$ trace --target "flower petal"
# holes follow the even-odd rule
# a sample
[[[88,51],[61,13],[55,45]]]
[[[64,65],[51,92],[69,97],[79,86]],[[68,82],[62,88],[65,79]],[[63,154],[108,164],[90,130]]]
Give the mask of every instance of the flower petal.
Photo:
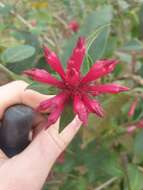
[[[51,67],[54,71],[56,71],[64,80],[65,73],[61,63],[59,59],[54,52],[53,52],[46,47],[44,47],[44,54],[47,62]]]
[[[46,122],[45,129],[46,129],[56,122],[60,116],[64,109],[64,105],[62,105],[58,108],[53,110],[48,117],[47,124]]]
[[[98,60],[91,68],[87,74],[85,75],[81,81],[81,83],[87,83],[95,80],[113,71],[117,62],[116,60]]]
[[[71,84],[70,85],[75,87],[78,86],[78,85],[80,81],[79,78],[80,80],[79,75],[79,74],[76,69],[72,68],[69,70],[68,69],[66,74],[65,81],[69,84],[67,85]]]
[[[38,81],[39,82],[45,83],[55,86],[59,88],[62,88],[63,86],[63,82],[58,80],[54,77],[52,76],[46,71],[42,69],[32,69],[24,71],[24,74],[28,75],[30,77],[34,80]]]
[[[104,116],[104,111],[100,104],[97,100],[93,99],[95,100],[91,100],[88,96],[84,95],[83,98],[84,104],[88,107],[89,111],[95,113],[97,116],[102,117]]]
[[[82,65],[85,54],[86,49],[85,46],[85,39],[82,37],[81,36],[78,40],[76,45],[74,49],[73,50],[72,54],[69,59],[67,65],[67,70],[70,70],[71,68],[75,68],[79,73],[80,69],[81,65]]]
[[[90,86],[87,88],[90,93],[91,91],[92,95],[97,95],[105,93],[108,93],[115,94],[129,90],[129,88],[122,86],[118,84],[102,84],[104,85],[100,85]]]
[[[69,95],[67,93],[63,92],[61,92],[61,93],[55,96],[54,97],[44,101],[40,103],[40,104],[37,109],[39,111],[43,111],[48,109],[49,112],[51,112],[49,116],[48,117],[48,118],[45,128],[47,128],[51,125],[55,123],[60,116],[64,109],[64,107],[68,100]]]
[[[132,103],[129,110],[128,115],[130,117],[132,117],[134,115],[138,102],[138,98],[136,97]]]
[[[37,111],[43,111],[48,109],[49,113],[50,112],[59,107],[61,106],[59,105],[65,104],[68,100],[69,96],[66,92],[62,92],[57,95],[49,99],[42,101],[37,108]]]
[[[88,110],[87,110],[85,105],[83,101],[82,101],[80,96],[79,95],[75,95],[74,98],[74,105],[73,103],[74,108],[74,112],[78,115],[79,119],[83,122],[84,125],[87,125],[88,119]]]

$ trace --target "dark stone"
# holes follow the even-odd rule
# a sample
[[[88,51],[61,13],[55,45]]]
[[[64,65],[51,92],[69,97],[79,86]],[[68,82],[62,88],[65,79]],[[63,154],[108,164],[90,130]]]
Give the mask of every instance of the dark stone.
[[[19,153],[25,149],[28,145],[30,143],[29,138],[29,134],[31,130],[34,120],[35,112],[30,107],[23,105],[16,105],[8,108],[4,114],[3,118],[0,124],[0,147],[8,157],[11,157]]]

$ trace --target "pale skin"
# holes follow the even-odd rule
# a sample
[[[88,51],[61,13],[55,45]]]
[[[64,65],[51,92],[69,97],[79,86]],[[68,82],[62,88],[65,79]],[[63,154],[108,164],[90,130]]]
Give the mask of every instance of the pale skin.
[[[56,160],[59,156],[65,149],[80,129],[81,123],[77,116],[76,116],[72,122],[61,132],[59,134],[59,120],[54,125],[50,126],[47,130],[39,130],[45,121],[44,117],[38,118],[35,128],[36,134],[38,130],[37,135],[29,146],[21,153],[17,155],[10,159],[6,157],[6,156],[0,149],[0,190],[40,190],[43,186],[48,175],[52,167]],[[25,90],[28,84],[23,81],[15,81],[0,87],[0,119],[2,119],[4,111],[11,105],[20,104],[24,104],[29,106],[35,109],[39,103],[45,99],[49,98],[49,96],[41,94],[35,91],[31,90]]]

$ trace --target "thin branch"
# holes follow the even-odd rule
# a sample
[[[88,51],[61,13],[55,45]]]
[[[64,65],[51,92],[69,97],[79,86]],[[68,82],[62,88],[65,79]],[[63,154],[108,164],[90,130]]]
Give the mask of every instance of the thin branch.
[[[93,190],[101,190],[106,188],[119,178],[116,177],[114,177],[112,178],[98,187]]]
[[[133,75],[127,74],[125,75],[124,76],[119,78],[119,80],[124,79],[131,79],[137,83],[143,86],[143,78],[141,76],[135,75],[131,74]]]
[[[67,24],[60,16],[54,15],[53,16],[54,18],[66,28],[64,29],[69,29]]]
[[[13,80],[16,79],[16,74],[15,74],[9,70],[4,66],[1,64],[0,65],[0,72],[5,73],[9,79]]]
[[[138,167],[139,171],[141,171],[143,174],[143,167],[140,166]]]
[[[53,185],[57,184],[60,184],[62,182],[59,180],[54,180],[46,182],[47,185],[50,185],[55,184]]]

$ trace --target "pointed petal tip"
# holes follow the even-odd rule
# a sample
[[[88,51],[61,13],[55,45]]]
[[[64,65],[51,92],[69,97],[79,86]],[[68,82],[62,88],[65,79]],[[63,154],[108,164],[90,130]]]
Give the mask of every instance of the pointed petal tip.
[[[105,112],[103,108],[100,106],[97,111],[96,114],[98,117],[103,118],[105,116]]]
[[[34,69],[30,69],[23,71],[23,74],[27,75],[32,77],[34,74],[36,70],[37,69],[32,68]]]
[[[118,64],[120,62],[116,59],[100,59],[95,62],[97,64],[98,63],[106,65],[114,64]]]
[[[86,118],[83,119],[83,118],[79,116],[79,115],[78,113],[78,118],[82,123],[84,127],[87,127],[88,123],[88,119]]]
[[[99,60],[98,60],[92,65],[90,69],[84,77],[82,78],[81,83],[88,83],[104,76],[110,73],[114,70],[116,65],[118,62],[118,60],[112,59],[101,59]]]
[[[102,118],[105,116],[105,111],[103,110],[100,112],[98,112],[98,116]]]
[[[44,54],[47,56],[51,53],[51,51],[47,46],[43,45]]]
[[[82,36],[78,38],[77,45],[76,44],[77,49],[82,50],[84,54],[86,49],[85,44],[85,37]]]
[[[128,91],[131,89],[129,88],[128,87],[116,84],[113,84],[113,91],[115,87],[116,94],[117,93]],[[112,86],[112,85],[111,84],[111,86]]]
[[[119,88],[119,92],[123,92],[131,90],[130,89],[130,88],[122,86]]]
[[[77,45],[78,48],[83,48],[81,47],[85,46],[85,37],[81,36],[78,38]]]
[[[65,73],[62,65],[58,57],[55,53],[56,52],[51,51],[47,46],[42,47],[44,48],[44,54],[47,64],[49,64],[54,71],[58,73],[61,77],[63,80],[65,76]]]
[[[85,38],[83,37],[79,37],[73,50],[71,55],[68,60],[67,65],[67,69],[75,68],[78,72],[80,72],[81,64],[82,66],[85,55],[86,50],[85,43]]]

